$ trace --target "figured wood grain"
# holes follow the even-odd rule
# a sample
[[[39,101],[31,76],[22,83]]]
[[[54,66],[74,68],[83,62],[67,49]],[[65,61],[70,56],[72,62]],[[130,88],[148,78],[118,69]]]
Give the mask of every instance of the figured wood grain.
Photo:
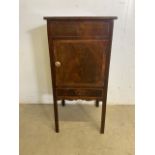
[[[95,87],[104,85],[104,76],[106,60],[106,54],[109,41],[107,40],[56,40],[58,41],[54,41],[54,49],[55,61],[61,63],[61,67],[56,67],[56,86],[71,86],[73,87],[77,85],[84,86]]]

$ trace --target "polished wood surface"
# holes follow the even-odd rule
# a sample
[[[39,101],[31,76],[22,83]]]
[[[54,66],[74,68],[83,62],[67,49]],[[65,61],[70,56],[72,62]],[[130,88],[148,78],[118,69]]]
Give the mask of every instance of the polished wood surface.
[[[116,17],[44,17],[47,21],[47,26],[49,49],[50,58],[51,66],[51,71],[53,90],[54,106],[55,122],[55,126],[56,132],[59,132],[58,111],[57,104],[57,100],[62,100],[62,104],[64,107],[66,99],[71,100],[77,99],[92,100],[96,100],[96,106],[99,107],[99,101],[102,101],[101,129],[101,133],[104,133],[105,124],[106,104],[107,96],[108,80],[110,60],[112,40],[113,28],[113,20],[118,18]]]

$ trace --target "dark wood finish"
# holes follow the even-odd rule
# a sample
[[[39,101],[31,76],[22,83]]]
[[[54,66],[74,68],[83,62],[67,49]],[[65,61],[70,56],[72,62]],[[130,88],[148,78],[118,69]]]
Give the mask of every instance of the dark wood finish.
[[[110,60],[112,39],[113,29],[113,20],[118,18],[116,17],[44,17],[47,21],[48,40],[49,46],[49,50],[51,66],[51,72],[53,88],[54,107],[55,123],[55,129],[57,133],[59,130],[57,100],[62,100],[62,105],[65,106],[65,100],[67,99],[71,100],[76,99],[92,100],[96,100],[96,106],[99,107],[99,101],[102,101],[101,129],[101,133],[104,133],[105,123],[106,105],[107,97],[108,79]]]

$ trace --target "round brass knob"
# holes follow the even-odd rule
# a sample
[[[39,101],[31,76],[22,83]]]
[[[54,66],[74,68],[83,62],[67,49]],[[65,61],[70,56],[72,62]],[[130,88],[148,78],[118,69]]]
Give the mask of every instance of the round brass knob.
[[[56,67],[60,67],[61,65],[62,64],[58,61],[56,61],[55,64]]]

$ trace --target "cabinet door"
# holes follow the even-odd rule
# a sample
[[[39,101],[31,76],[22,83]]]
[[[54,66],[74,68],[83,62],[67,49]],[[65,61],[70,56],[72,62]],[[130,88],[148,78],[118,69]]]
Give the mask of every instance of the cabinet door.
[[[109,42],[108,40],[55,40],[53,46],[54,44],[54,54],[56,66],[56,86],[62,86],[73,87],[77,86],[82,87],[82,86],[93,87],[100,87],[104,85],[105,66],[106,64],[106,53],[108,52]]]

